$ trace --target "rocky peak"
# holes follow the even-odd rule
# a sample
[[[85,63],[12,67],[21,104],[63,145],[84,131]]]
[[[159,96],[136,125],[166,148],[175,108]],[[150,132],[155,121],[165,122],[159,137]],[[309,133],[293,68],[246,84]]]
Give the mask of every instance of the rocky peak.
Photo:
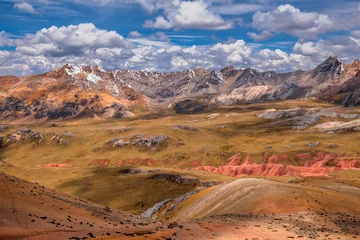
[[[230,77],[231,77],[235,76],[238,72],[235,68],[234,66],[228,66],[224,68],[220,70],[220,71],[224,77],[226,79]]]
[[[343,65],[343,63],[336,57],[331,57],[330,55],[330,57],[314,69],[316,74],[321,73],[332,73],[339,72],[341,69]]]
[[[360,72],[360,60],[359,59],[355,59],[353,62],[348,65],[348,67],[349,67],[355,70],[359,70]]]

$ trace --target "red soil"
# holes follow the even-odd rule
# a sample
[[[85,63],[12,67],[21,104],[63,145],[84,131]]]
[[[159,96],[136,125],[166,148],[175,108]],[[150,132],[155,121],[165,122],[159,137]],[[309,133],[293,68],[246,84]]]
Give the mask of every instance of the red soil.
[[[41,167],[56,168],[65,168],[72,167],[72,165],[67,164],[51,163],[47,163],[49,164],[45,164],[41,165]]]
[[[250,156],[248,153],[243,163],[241,163],[242,155],[239,153],[230,158],[228,164],[217,168],[212,166],[199,166],[194,169],[226,175],[233,177],[239,177],[252,175],[257,176],[297,176],[301,177],[320,176],[326,176],[331,172],[351,169],[356,168],[360,169],[360,160],[355,157],[350,160],[344,160],[343,157],[349,157],[349,154],[339,154],[319,152],[314,156],[307,153],[296,154],[296,159],[301,161],[299,166],[291,165],[284,165],[277,162],[293,163],[293,159],[287,154],[271,155],[268,153],[263,154],[263,163],[260,164],[256,163],[250,163]]]
[[[128,164],[135,165],[139,165],[151,167],[158,164],[159,163],[155,160],[148,158],[143,159],[137,158],[131,158],[133,159],[124,160],[120,160],[116,163],[114,164],[118,167],[124,166],[124,165]]]
[[[105,159],[103,160],[93,160],[91,163],[91,165],[97,165],[104,166],[108,166],[110,162],[110,161]]]

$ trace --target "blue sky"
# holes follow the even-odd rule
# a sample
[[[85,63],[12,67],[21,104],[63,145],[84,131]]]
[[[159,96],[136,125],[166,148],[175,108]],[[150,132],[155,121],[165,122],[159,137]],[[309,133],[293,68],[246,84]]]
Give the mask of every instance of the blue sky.
[[[31,0],[27,1],[3,0],[0,4],[0,75],[12,74],[21,75],[47,71],[67,63],[78,65],[101,65],[106,69],[133,69],[157,71],[175,71],[199,67],[215,69],[231,65],[241,68],[250,67],[261,70],[290,71],[297,69],[309,69],[324,60],[330,55],[335,55],[349,63],[360,54],[360,1],[264,0],[74,0]]]

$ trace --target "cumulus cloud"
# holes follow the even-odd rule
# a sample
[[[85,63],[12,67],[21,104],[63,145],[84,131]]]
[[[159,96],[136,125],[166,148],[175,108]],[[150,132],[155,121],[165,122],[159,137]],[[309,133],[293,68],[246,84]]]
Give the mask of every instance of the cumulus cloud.
[[[182,29],[187,28],[202,29],[223,30],[233,28],[233,22],[229,20],[225,20],[219,15],[212,12],[209,8],[209,4],[202,0],[194,1],[183,1],[176,0],[172,1],[173,5],[163,9],[165,10],[166,18],[163,16],[159,16],[152,20],[148,20],[144,23],[144,27],[148,28],[171,29],[169,28]]]
[[[231,4],[227,4],[215,6],[211,8],[212,11],[219,14],[224,15],[242,15],[248,13],[264,10],[265,6],[260,4],[239,3],[235,4],[233,3],[229,3]]]
[[[259,34],[251,32],[248,32],[247,35],[252,39],[255,41],[264,41],[269,39],[273,37],[274,36],[271,32],[267,30],[264,30]]]
[[[163,32],[157,32],[155,33],[150,35],[149,39],[152,40],[159,40],[165,42],[170,42],[170,38]]]
[[[352,37],[335,37],[335,38],[327,40],[320,39],[317,41],[302,42],[298,42],[294,45],[293,50],[294,53],[310,57],[316,62],[319,62],[329,56],[337,56],[342,59],[346,61],[350,61],[358,56],[360,52],[360,38]]]
[[[314,42],[299,42],[294,46],[293,53],[287,53],[279,49],[273,50],[267,49],[257,50],[243,40],[231,39],[227,42],[208,45],[185,47],[174,45],[170,42],[167,35],[161,32],[148,37],[130,38],[126,39],[114,31],[108,31],[96,28],[93,24],[81,24],[64,27],[50,27],[11,42],[17,49],[13,51],[5,50],[0,51],[0,75],[13,74],[19,75],[43,72],[55,69],[67,63],[84,66],[89,65],[100,65],[107,69],[127,69],[169,71],[177,71],[201,67],[212,69],[220,69],[228,65],[244,68],[249,67],[261,70],[291,71],[299,69],[308,69],[323,61],[330,55],[337,55],[343,58],[347,55],[351,57],[360,53],[359,39],[354,36],[329,40],[321,40]],[[5,36],[3,31],[0,36]]]
[[[330,19],[327,15],[321,14],[314,12],[303,12],[291,5],[287,4],[278,6],[275,10],[266,12],[256,12],[253,16],[253,27],[258,29],[262,29],[277,33],[285,33],[302,38],[312,38],[319,34],[338,29],[333,20]]]
[[[350,34],[352,37],[359,38],[360,38],[360,30],[354,30],[353,31],[352,30]]]
[[[168,21],[162,16],[157,16],[155,20],[146,20],[144,24],[143,23],[143,27],[148,28],[165,29],[169,29],[173,27],[173,24]]]
[[[129,37],[136,38],[140,37],[143,35],[137,31],[132,31],[129,33]]]
[[[9,41],[8,38],[8,34],[4,31],[0,31],[0,47],[3,46],[8,45]]]
[[[14,4],[14,8],[22,12],[24,12],[32,14],[36,14],[37,13],[33,7],[33,6],[26,2],[22,2],[20,3],[16,3]]]
[[[107,47],[108,48],[131,48],[135,46],[132,43],[124,39],[125,38],[114,31],[109,31],[97,29],[94,24],[88,23],[87,24],[71,25],[67,27],[59,27],[53,26],[47,29],[43,29],[35,34],[28,34],[22,39],[16,40],[15,43],[17,46],[17,51],[25,55],[47,55],[57,57],[69,55],[75,55],[80,56],[86,54],[86,52],[99,48]]]

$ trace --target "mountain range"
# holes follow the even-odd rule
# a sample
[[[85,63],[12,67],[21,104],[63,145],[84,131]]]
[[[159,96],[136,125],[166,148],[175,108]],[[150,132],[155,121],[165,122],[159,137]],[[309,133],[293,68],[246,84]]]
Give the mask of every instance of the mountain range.
[[[80,67],[67,64],[61,68],[45,73],[22,77],[12,76],[0,76],[0,119],[11,121],[16,119],[20,121],[33,122],[49,120],[66,119],[77,117],[92,117],[117,118],[133,116],[131,109],[136,106],[151,109],[163,109],[173,106],[177,103],[187,99],[198,100],[207,95],[207,104],[214,104],[227,105],[293,99],[315,98],[346,106],[355,106],[360,104],[360,63],[358,59],[349,64],[342,63],[337,57],[330,57],[315,68],[308,71],[297,71],[286,73],[278,73],[273,71],[263,72],[248,68],[244,69],[237,69],[233,66],[229,66],[217,71],[200,68],[178,72],[169,72],[165,73],[144,71],[124,70],[117,70],[107,71],[99,66]]]

